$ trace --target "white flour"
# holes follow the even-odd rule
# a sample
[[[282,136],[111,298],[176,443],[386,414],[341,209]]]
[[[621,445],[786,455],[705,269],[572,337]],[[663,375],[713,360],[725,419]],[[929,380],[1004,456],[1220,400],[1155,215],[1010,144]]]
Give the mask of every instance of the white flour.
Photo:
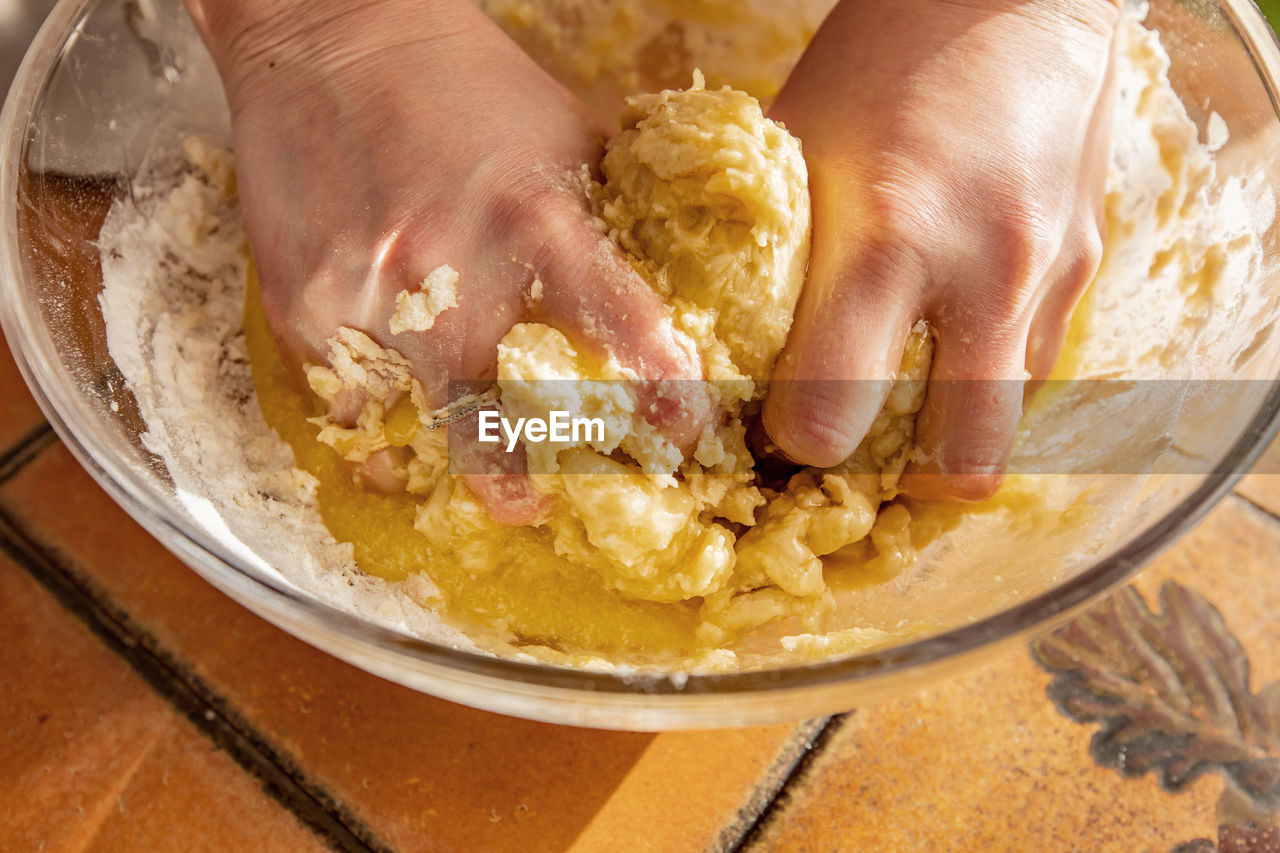
[[[110,351],[136,399],[148,427],[144,444],[164,460],[180,500],[226,547],[263,573],[284,579],[298,589],[370,621],[458,647],[474,648],[474,644],[427,608],[436,593],[428,576],[421,573],[402,583],[389,583],[358,570],[349,544],[339,544],[328,532],[314,503],[315,478],[295,467],[292,452],[263,421],[253,384],[242,324],[247,265],[244,234],[235,200],[226,193],[229,158],[195,142],[186,146],[192,162],[142,176],[130,195],[112,207],[100,233],[104,285],[101,300]]]

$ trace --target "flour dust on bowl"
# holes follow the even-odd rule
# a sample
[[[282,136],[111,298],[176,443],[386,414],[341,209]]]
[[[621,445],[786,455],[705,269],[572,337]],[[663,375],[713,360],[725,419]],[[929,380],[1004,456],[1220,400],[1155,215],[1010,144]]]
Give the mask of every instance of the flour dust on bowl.
[[[638,438],[633,377],[588,364],[559,330],[523,322],[502,341],[495,394],[505,414],[532,418],[575,406],[600,419],[602,431],[552,446],[526,441],[530,470],[554,507],[532,532],[497,525],[435,453],[449,429],[424,433],[425,404],[382,411],[360,435],[333,422],[305,425],[305,396],[283,381],[256,297],[236,196],[228,120],[216,71],[180,5],[79,1],[59,4],[26,57],[3,113],[4,330],[24,375],[61,438],[103,487],[154,536],[215,586],[281,628],[372,673],[454,701],[518,716],[598,727],[649,729],[753,724],[830,713],[907,691],[1047,628],[1120,582],[1199,519],[1274,436],[1280,406],[1276,200],[1280,53],[1265,21],[1250,2],[1132,4],[1121,27],[1118,106],[1107,201],[1108,239],[1102,269],[1073,321],[1070,349],[1025,414],[1006,484],[990,502],[968,506],[914,504],[895,495],[932,350],[927,327],[917,326],[874,440],[855,453],[863,467],[765,476],[745,444],[767,370],[785,338],[808,256],[809,212],[800,145],[762,111],[831,3],[748,4],[754,15],[673,17],[656,4],[627,31],[608,30],[624,0],[598,0],[566,25],[550,1],[532,18],[500,0],[479,4],[525,48],[624,129],[612,139],[598,180],[585,171],[576,185],[638,271],[661,285],[708,371],[719,431],[699,444],[697,464]],[[340,492],[346,519],[381,518],[356,488],[334,479],[371,447],[397,446],[421,488],[380,497],[424,558],[408,569],[341,535],[369,528],[332,519]],[[308,379],[320,396],[348,380],[340,365],[376,365],[407,401],[417,398],[412,376],[396,372],[396,354],[351,331]],[[467,269],[438,268],[390,319],[399,330],[427,329],[456,305]],[[759,170],[703,196],[725,150],[759,163]],[[707,131],[684,172],[663,172],[664,158],[689,126]],[[662,33],[683,39],[678,68],[646,66]],[[682,222],[705,239],[672,243],[663,222]],[[469,570],[486,557],[527,572]],[[577,43],[608,47],[589,62]],[[751,210],[750,240],[733,217]],[[486,601],[508,608],[486,621]]]

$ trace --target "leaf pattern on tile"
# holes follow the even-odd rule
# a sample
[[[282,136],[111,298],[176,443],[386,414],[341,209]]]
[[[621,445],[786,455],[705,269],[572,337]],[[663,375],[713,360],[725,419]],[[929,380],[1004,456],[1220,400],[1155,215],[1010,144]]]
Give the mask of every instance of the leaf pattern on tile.
[[[1221,853],[1280,853],[1280,828],[1273,826],[1260,826],[1253,824],[1237,824],[1228,826],[1220,827],[1218,847]]]
[[[1172,853],[1280,853],[1280,828],[1273,826],[1261,826],[1254,824],[1233,824],[1219,827],[1219,839],[1217,844],[1207,839],[1197,839],[1173,848]]]
[[[1205,772],[1217,772],[1260,811],[1273,812],[1280,804],[1280,683],[1272,683],[1256,694],[1250,691],[1250,662],[1217,609],[1204,598],[1177,583],[1166,583],[1159,592],[1160,612],[1153,612],[1135,589],[1127,586],[1096,608],[1031,647],[1036,658],[1054,676],[1047,693],[1061,711],[1077,721],[1102,723],[1091,742],[1091,752],[1097,762],[1131,776],[1155,772],[1166,789],[1177,792]]]

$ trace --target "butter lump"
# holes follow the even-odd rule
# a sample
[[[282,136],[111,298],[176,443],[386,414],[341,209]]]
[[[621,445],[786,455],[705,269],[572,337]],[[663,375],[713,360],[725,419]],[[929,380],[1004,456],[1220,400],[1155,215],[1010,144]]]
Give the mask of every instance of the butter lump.
[[[806,167],[798,141],[781,125],[765,118],[755,97],[731,89],[707,90],[701,73],[695,72],[692,88],[630,97],[623,115],[623,130],[610,141],[601,167],[606,179],[600,198],[602,216],[615,240],[646,269],[648,279],[680,316],[706,311],[716,340],[696,334],[701,352],[723,343],[737,372],[758,380],[767,379],[790,328],[809,256],[810,214]]]
[[[389,329],[392,334],[400,334],[406,332],[422,332],[430,330],[434,325],[436,318],[446,310],[458,306],[456,286],[460,275],[448,265],[442,265],[431,272],[422,282],[417,292],[401,291],[396,297],[396,307],[389,321]]]

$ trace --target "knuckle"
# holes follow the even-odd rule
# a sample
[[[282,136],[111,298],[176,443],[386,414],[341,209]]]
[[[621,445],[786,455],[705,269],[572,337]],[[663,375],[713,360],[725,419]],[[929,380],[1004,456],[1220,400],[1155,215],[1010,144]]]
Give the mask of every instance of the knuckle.
[[[937,475],[938,480],[936,487],[953,499],[968,502],[975,502],[985,500],[993,496],[998,490],[1004,479],[1004,472],[949,474]]]
[[[1066,315],[1061,318],[1064,324],[1069,318],[1071,309],[1094,279],[1101,265],[1104,250],[1102,238],[1091,225],[1084,225],[1074,230],[1068,241],[1068,247],[1059,259],[1050,285],[1057,297],[1051,297],[1051,304],[1058,304],[1053,299],[1064,300]]]
[[[903,176],[898,174],[888,174],[872,182],[866,191],[867,221],[872,223],[872,239],[885,244],[912,242],[920,235],[931,235],[943,230],[946,219],[945,203],[938,190],[928,180]]]
[[[903,240],[873,239],[862,244],[852,262],[846,265],[836,281],[824,310],[826,322],[843,325],[853,318],[871,316],[887,318],[898,313],[895,308],[917,302],[922,284],[927,276],[926,258],[913,244]]]
[[[1100,230],[1097,226],[1090,224],[1081,229],[1080,247],[1079,252],[1082,276],[1085,283],[1091,280],[1098,270],[1101,264],[1105,250],[1104,237]]]
[[[291,301],[290,309],[304,328],[325,329],[326,336],[339,326],[345,325],[361,328],[368,328],[376,316],[376,292],[379,286],[379,277],[366,270],[355,270],[345,267],[325,267],[314,272],[301,280]]]
[[[1059,260],[1064,242],[1062,230],[1034,206],[1019,203],[1011,207],[1006,206],[988,220],[984,259],[974,261],[974,271],[980,277],[970,290],[976,320],[988,333],[997,337],[1014,336],[1026,325],[1042,290]]]
[[[534,193],[517,187],[505,187],[491,191],[484,209],[484,225],[492,235],[504,238],[521,233],[527,229],[536,216],[536,211],[544,200]]]
[[[894,239],[878,239],[870,241],[865,249],[862,266],[868,281],[878,283],[895,292],[900,290],[903,279],[918,277],[927,269],[928,263],[924,254],[912,240],[900,238]]]
[[[992,254],[1000,276],[1017,287],[1032,288],[1041,280],[1053,264],[1063,245],[1063,228],[1041,206],[1020,199],[1003,204],[993,223],[991,231],[993,239]]]
[[[543,174],[534,173],[521,177],[494,181],[488,199],[486,211],[489,225],[511,234],[529,233],[539,234],[556,230],[567,220],[574,208],[572,195],[569,188]]]
[[[842,235],[844,275],[856,288],[844,287],[836,295],[855,304],[837,306],[847,311],[862,306],[881,306],[897,302],[922,285],[935,258],[929,248],[940,244],[938,237],[945,229],[942,205],[936,191],[927,180],[887,174],[867,184],[861,193],[860,215],[851,218],[847,231]]]
[[[586,238],[595,236],[588,227],[590,223],[584,203],[577,203],[566,188],[539,181],[518,188],[503,191],[491,202],[488,226],[502,236],[515,251],[515,256],[522,262],[530,263],[537,272],[588,256],[592,247]]]
[[[954,298],[928,312],[927,317],[937,330],[940,350],[935,357],[935,376],[940,373],[951,379],[984,380],[1008,377],[1015,363],[1021,363],[1031,323],[1030,301],[1023,296],[998,287],[989,286],[971,298]]]
[[[771,390],[772,404],[766,407],[765,425],[769,433],[786,454],[797,462],[824,467],[836,465],[853,453],[866,427],[859,423],[858,411],[848,398],[849,385],[843,380],[790,380],[785,388]],[[783,398],[783,404],[779,405],[778,396]]]

